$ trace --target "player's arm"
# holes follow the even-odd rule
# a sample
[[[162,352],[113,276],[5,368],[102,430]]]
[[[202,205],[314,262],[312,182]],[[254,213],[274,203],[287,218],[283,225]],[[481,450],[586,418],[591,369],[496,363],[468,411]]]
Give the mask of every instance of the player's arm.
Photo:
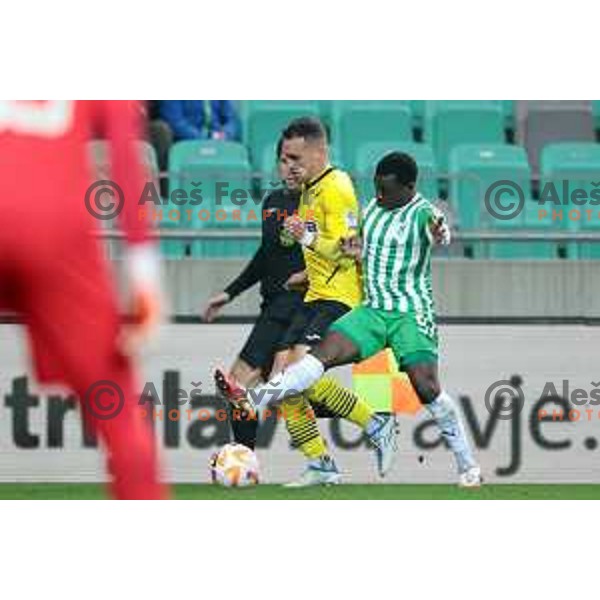
[[[250,261],[238,276],[222,291],[212,296],[209,300],[203,312],[203,320],[210,323],[217,317],[222,308],[236,297],[252,287],[262,279],[264,274],[265,255],[262,243]]]
[[[102,101],[97,104],[97,115],[101,131],[104,133],[109,145],[112,178],[121,187],[123,207],[120,216],[120,224],[126,239],[126,265],[130,290],[130,299],[133,325],[124,332],[122,339],[122,347],[125,352],[132,353],[157,330],[162,313],[162,298],[160,282],[160,263],[157,245],[151,238],[151,228],[149,218],[143,217],[138,204],[145,184],[149,179],[149,174],[142,164],[139,149],[139,142],[142,138],[142,113],[138,101]]]
[[[346,257],[351,259],[356,262],[359,267],[361,266],[363,249],[363,221],[360,212],[358,216],[358,221],[356,229],[351,229],[350,234],[342,239],[340,242],[340,247],[342,254]]]
[[[304,222],[297,217],[292,217],[285,222],[286,229],[304,246],[324,257],[337,263],[343,268],[351,266],[353,260],[347,257],[342,250],[343,239],[356,235],[358,220],[358,203],[351,186],[347,189],[342,188],[322,199],[325,217],[324,222],[319,224],[319,228],[310,228],[310,221]]]

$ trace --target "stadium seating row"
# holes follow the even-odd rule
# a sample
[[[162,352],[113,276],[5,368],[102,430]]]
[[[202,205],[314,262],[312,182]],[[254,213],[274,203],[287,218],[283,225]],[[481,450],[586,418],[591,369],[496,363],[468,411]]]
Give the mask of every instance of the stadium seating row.
[[[532,180],[532,171],[524,148],[505,144],[469,144],[456,146],[450,153],[448,177],[448,205],[458,230],[541,231],[575,231],[600,230],[600,214],[596,206],[600,201],[600,176],[600,144],[582,143],[564,143],[546,146],[541,157],[541,172],[539,182]],[[244,148],[236,143],[208,142],[181,142],[173,147],[170,168],[170,199],[160,210],[160,226],[166,229],[188,228],[201,229],[256,228],[260,226],[262,196],[275,182],[263,177],[258,188]],[[420,168],[419,188],[426,197],[438,198],[439,169],[430,145],[411,142],[399,144],[381,142],[365,144],[359,148],[355,161],[359,175],[354,174],[360,199],[372,196],[371,172],[380,156],[391,149],[404,150],[415,156]],[[509,243],[470,243],[467,255],[478,257],[513,258],[600,257],[600,248],[597,244],[563,245],[553,242]],[[172,257],[192,256],[209,257],[248,256],[256,247],[256,239],[231,239],[190,242],[168,241],[163,243],[165,251]],[[488,198],[493,207],[501,217],[495,219],[485,201],[486,194],[498,182],[505,182]],[[144,158],[157,173],[152,149],[144,145]],[[504,219],[521,199],[524,208],[515,216]],[[96,161],[103,162],[102,152],[100,146],[96,150]],[[194,199],[194,194],[203,198],[199,204]]]
[[[448,150],[458,140],[462,143],[500,143],[504,141],[504,129],[512,114],[511,105],[505,105],[500,101],[471,101],[467,102],[445,101],[285,101],[247,101],[242,106],[243,140],[248,149],[251,162],[263,171],[272,164],[273,145],[283,127],[291,120],[300,115],[321,116],[329,131],[333,157],[350,170],[354,170],[356,149],[363,144],[370,142],[382,142],[399,143],[413,141],[415,127],[423,127],[424,140],[433,147],[440,168],[445,169]]]
[[[328,127],[334,157],[352,171],[355,166],[353,162],[358,146],[368,142],[388,142],[424,141],[432,146],[440,169],[446,170],[450,149],[458,143],[503,143],[510,130],[510,142],[516,136],[518,142],[527,148],[532,166],[537,174],[538,156],[542,146],[555,141],[594,141],[595,135],[594,128],[600,129],[600,101],[571,101],[559,102],[525,101],[518,102],[490,100],[482,101],[246,101],[241,103],[243,142],[248,147],[251,162],[258,171],[268,169],[274,140],[287,122],[300,115],[318,115]]]
[[[162,207],[160,227],[203,229],[256,228],[260,226],[262,196],[276,183],[274,141],[287,122],[300,114],[319,114],[330,130],[333,162],[352,172],[361,202],[373,196],[372,173],[377,160],[390,149],[403,150],[415,156],[420,168],[419,190],[428,198],[446,197],[458,229],[465,231],[483,229],[510,231],[574,231],[600,229],[600,218],[596,211],[590,219],[585,211],[595,208],[591,199],[576,213],[568,214],[573,204],[568,196],[575,187],[589,194],[600,180],[600,146],[592,141],[554,144],[551,129],[546,126],[536,149],[505,143],[504,129],[512,126],[519,130],[519,123],[544,119],[544,109],[556,114],[556,105],[531,107],[530,113],[519,114],[512,101],[247,101],[241,105],[245,143],[206,141],[179,142],[171,148],[169,164],[169,192],[183,197],[171,200]],[[587,257],[600,255],[600,245],[563,245],[552,242],[518,243],[482,243],[471,243],[465,252],[470,256],[518,258]],[[167,241],[162,245],[170,256],[224,257],[250,255],[256,247],[257,239],[229,239],[191,242]],[[513,181],[523,197],[524,209],[513,219],[492,218],[484,200],[491,183],[501,180]],[[589,105],[561,108],[568,117],[590,113]],[[151,148],[145,145],[144,156],[156,174],[156,162]],[[555,198],[540,205],[551,182],[556,186]],[[423,143],[414,142],[412,132],[416,126],[423,126]],[[103,162],[101,143],[95,149],[97,162]],[[595,115],[600,119],[600,102],[594,102]],[[556,138],[563,139],[565,132],[556,126]],[[570,191],[559,185],[563,179],[569,180]],[[532,136],[525,126],[520,137]],[[568,132],[576,130],[570,120]],[[201,204],[193,201],[201,195]]]

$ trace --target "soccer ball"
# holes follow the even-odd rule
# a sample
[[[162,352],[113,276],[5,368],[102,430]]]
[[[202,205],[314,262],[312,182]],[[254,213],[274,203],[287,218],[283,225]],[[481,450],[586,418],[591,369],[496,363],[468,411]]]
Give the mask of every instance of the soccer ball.
[[[241,444],[235,443],[231,443],[224,446],[217,452],[213,454],[210,460],[210,470],[212,482],[228,487],[243,487],[255,485],[259,482],[259,464],[255,453],[251,449]]]

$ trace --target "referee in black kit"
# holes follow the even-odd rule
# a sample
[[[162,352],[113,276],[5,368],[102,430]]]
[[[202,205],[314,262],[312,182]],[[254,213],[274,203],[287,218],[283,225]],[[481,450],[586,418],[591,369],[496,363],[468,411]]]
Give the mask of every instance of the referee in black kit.
[[[210,299],[203,313],[203,320],[208,323],[212,322],[223,307],[245,291],[260,282],[260,292],[262,297],[261,312],[245,344],[230,371],[231,376],[244,387],[254,387],[259,381],[268,379],[270,373],[279,371],[286,363],[289,350],[283,348],[280,344],[294,317],[302,307],[306,280],[304,261],[301,246],[289,238],[283,227],[286,216],[290,216],[297,210],[300,196],[299,183],[292,175],[281,154],[282,140],[277,145],[278,170],[285,187],[270,192],[264,200],[262,208],[262,242],[255,254],[237,278],[222,291]],[[235,441],[254,449],[256,440],[258,420],[231,419]]]

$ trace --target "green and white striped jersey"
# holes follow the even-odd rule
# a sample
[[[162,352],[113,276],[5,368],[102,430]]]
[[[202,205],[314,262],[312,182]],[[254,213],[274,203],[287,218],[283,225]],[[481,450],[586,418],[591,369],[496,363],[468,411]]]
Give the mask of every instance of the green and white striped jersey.
[[[431,250],[433,242],[429,227],[436,214],[436,210],[432,204],[417,193],[411,202],[400,208],[392,210],[381,208],[374,197],[364,210],[361,224],[363,243],[363,272],[364,304],[374,308],[403,313],[412,312],[429,319],[433,317],[434,306],[431,279]]]

